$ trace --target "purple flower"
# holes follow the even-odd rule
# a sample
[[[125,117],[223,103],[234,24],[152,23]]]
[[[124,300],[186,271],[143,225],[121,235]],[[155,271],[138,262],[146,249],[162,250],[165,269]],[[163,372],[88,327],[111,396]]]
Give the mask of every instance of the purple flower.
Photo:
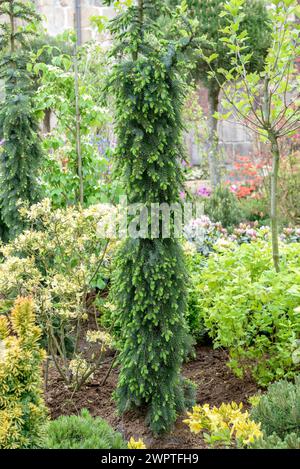
[[[210,197],[211,193],[211,189],[204,186],[200,186],[197,190],[197,194],[202,197],[208,197],[206,198]]]
[[[179,195],[179,196],[182,200],[185,199],[186,195],[184,191],[181,191]]]
[[[5,143],[5,139],[1,139],[3,140],[0,140],[0,146],[1,146]]]
[[[247,235],[251,237],[256,238],[257,234],[256,230],[254,229],[247,229],[246,232]]]

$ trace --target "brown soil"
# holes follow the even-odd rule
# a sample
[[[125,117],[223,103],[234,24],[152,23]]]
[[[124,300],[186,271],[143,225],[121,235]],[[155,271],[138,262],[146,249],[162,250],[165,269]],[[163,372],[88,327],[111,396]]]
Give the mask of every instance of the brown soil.
[[[88,408],[92,415],[104,418],[117,430],[121,432],[127,440],[132,436],[143,439],[148,448],[188,449],[205,448],[205,444],[198,435],[191,434],[186,424],[181,423],[185,415],[179,417],[171,433],[155,438],[145,425],[143,412],[133,411],[120,418],[116,413],[116,407],[111,395],[117,385],[118,370],[114,368],[104,386],[100,386],[109,365],[103,365],[103,368],[96,373],[92,382],[85,386],[71,398],[71,393],[64,384],[54,368],[50,368],[46,401],[53,419],[61,415],[77,414],[82,408]],[[244,402],[247,406],[247,398],[257,391],[257,387],[251,379],[240,380],[234,376],[226,364],[228,357],[225,350],[214,350],[208,347],[199,347],[196,352],[196,358],[183,366],[183,374],[194,381],[197,386],[197,403],[202,404],[206,403],[218,406],[223,402]]]

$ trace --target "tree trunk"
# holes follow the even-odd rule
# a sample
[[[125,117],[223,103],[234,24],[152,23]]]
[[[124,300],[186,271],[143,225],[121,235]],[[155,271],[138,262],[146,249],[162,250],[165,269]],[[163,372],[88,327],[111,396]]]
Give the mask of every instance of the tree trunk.
[[[77,47],[77,42],[75,46],[74,61],[74,67],[75,89],[75,109],[76,113],[75,117],[76,123],[76,143],[77,165],[77,172],[79,180],[79,203],[83,206],[84,198],[84,191],[83,172],[82,168],[83,162],[82,164],[81,141],[81,131],[80,127],[81,119],[79,101],[79,81]]]
[[[273,261],[276,272],[279,272],[279,252],[278,229],[278,176],[279,168],[280,154],[278,142],[277,137],[272,134],[268,136],[271,143],[272,162],[271,183],[270,208],[272,239],[272,245]]]
[[[49,109],[45,109],[43,124],[44,128],[44,132],[46,133],[50,133],[51,131],[51,109],[47,108]]]
[[[10,47],[11,53],[14,53],[15,51],[15,23],[14,14],[13,3],[14,2],[10,1],[9,6],[9,15],[11,32],[10,33]]]
[[[212,188],[214,188],[221,183],[221,177],[220,164],[218,152],[218,133],[217,129],[218,121],[213,115],[218,111],[219,99],[219,94],[220,90],[216,89],[210,90],[209,88],[208,93],[208,105],[209,109],[208,122],[208,134],[207,149],[208,159],[210,178]]]

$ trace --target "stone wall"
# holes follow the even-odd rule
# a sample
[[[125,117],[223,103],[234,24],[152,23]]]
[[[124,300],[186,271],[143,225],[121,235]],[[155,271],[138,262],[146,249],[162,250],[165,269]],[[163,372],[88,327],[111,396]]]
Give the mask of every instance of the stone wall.
[[[38,11],[43,17],[43,22],[45,27],[50,35],[57,35],[68,29],[74,29],[75,19],[76,4],[75,0],[34,0]],[[80,0],[81,33],[82,41],[84,42],[96,37],[96,31],[91,25],[90,20],[91,16],[99,15],[111,18],[113,15],[113,9],[110,7],[105,7],[101,0]]]
[[[249,156],[257,150],[257,146],[260,145],[253,133],[244,126],[236,122],[235,122],[232,117],[230,121],[218,121],[218,132],[220,147],[220,153],[225,165],[229,164],[241,156]],[[193,165],[199,165],[203,159],[206,152],[206,149],[201,138],[194,138],[193,131],[191,131],[186,137],[186,142],[191,161]],[[204,116],[207,115],[208,109],[208,101],[207,90],[203,87],[199,87],[197,92],[199,105],[200,104],[203,110]]]

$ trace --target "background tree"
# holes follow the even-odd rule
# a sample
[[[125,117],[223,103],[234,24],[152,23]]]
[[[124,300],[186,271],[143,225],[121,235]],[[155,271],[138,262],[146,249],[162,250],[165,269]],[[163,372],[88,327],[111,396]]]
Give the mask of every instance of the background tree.
[[[129,204],[140,203],[147,211],[152,203],[175,203],[179,201],[179,193],[183,178],[179,163],[183,153],[181,111],[184,94],[184,64],[182,60],[182,48],[187,48],[192,39],[186,34],[176,42],[163,41],[151,14],[163,6],[163,1],[138,0],[137,5],[131,5],[120,13],[111,23],[111,30],[114,36],[114,47],[112,53],[115,63],[108,87],[115,97],[116,117],[116,129],[118,144],[115,154],[117,174],[123,179]],[[184,317],[186,305],[186,274],[182,250],[174,236],[173,229],[169,238],[163,238],[160,225],[159,238],[151,235],[151,225],[143,237],[125,239],[117,255],[114,283],[114,297],[117,308],[117,323],[121,332],[120,345],[121,351],[119,359],[121,366],[118,388],[116,393],[119,409],[122,413],[133,406],[148,407],[147,419],[154,432],[166,431],[175,422],[178,411],[184,410],[190,402],[193,386],[181,377],[180,368],[191,344]]]
[[[57,119],[56,125],[48,132],[43,141],[43,145],[48,154],[43,169],[42,183],[45,192],[52,200],[55,207],[80,203],[86,206],[101,200],[102,192],[109,187],[104,179],[109,170],[108,147],[111,116],[108,110],[104,108],[102,104],[103,98],[102,85],[107,75],[107,65],[102,46],[96,43],[88,43],[77,48],[76,37],[73,33],[67,32],[63,35],[65,43],[63,51],[57,41],[58,45],[44,45],[35,53],[33,70],[39,79],[39,87],[35,99],[37,108],[45,112],[50,109]]]
[[[22,226],[17,206],[20,201],[31,203],[35,202],[39,195],[38,170],[42,157],[38,128],[38,119],[33,104],[33,95],[34,85],[32,77],[26,68],[29,61],[29,39],[36,34],[36,25],[39,19],[32,4],[14,0],[0,1],[0,15],[3,19],[0,25],[0,45],[1,49],[0,78],[4,80],[5,86],[0,113],[0,138],[2,142],[0,165],[0,201],[1,217],[3,225],[3,235],[13,237]]]
[[[224,69],[229,71],[231,67],[227,54],[228,50],[224,42],[221,41],[222,33],[219,31],[227,25],[224,17],[220,16],[224,6],[225,0],[186,0],[190,17],[198,20],[197,33],[199,37],[206,36],[206,41],[202,46],[206,51],[206,55],[216,57],[210,65],[199,56],[196,60],[194,75],[196,82],[200,83],[206,87],[208,92],[208,129],[207,150],[210,178],[212,187],[217,186],[221,181],[221,161],[219,161],[217,125],[218,121],[215,115],[219,107],[221,87],[227,79],[223,74],[218,73],[219,68]],[[253,53],[247,66],[250,71],[260,70],[263,64],[264,58],[270,43],[270,29],[267,23],[268,17],[264,0],[247,0],[243,5],[243,9],[244,15],[242,23],[242,28],[248,31],[250,49]],[[212,67],[218,77],[218,81],[212,80],[209,73]],[[180,4],[180,0],[169,0],[172,7]]]
[[[272,5],[268,12],[271,29],[271,44],[260,71],[251,72],[249,65],[252,59],[253,53],[251,48],[248,44],[249,36],[243,26],[245,15],[243,8],[245,0],[230,0],[224,4],[224,10],[222,14],[227,24],[222,31],[223,36],[222,41],[227,47],[227,55],[231,70],[219,69],[218,75],[208,58],[207,63],[211,69],[210,76],[216,80],[219,85],[223,87],[224,98],[223,105],[229,111],[227,115],[233,115],[243,124],[254,131],[270,144],[272,159],[270,199],[270,214],[272,229],[272,237],[273,259],[275,270],[279,271],[278,214],[278,177],[280,161],[280,138],[293,135],[300,126],[300,102],[299,73],[296,67],[296,61],[300,54],[300,24],[295,22],[295,15],[300,17],[300,8],[296,0],[273,0]],[[228,86],[223,86],[219,79],[221,73]]]

